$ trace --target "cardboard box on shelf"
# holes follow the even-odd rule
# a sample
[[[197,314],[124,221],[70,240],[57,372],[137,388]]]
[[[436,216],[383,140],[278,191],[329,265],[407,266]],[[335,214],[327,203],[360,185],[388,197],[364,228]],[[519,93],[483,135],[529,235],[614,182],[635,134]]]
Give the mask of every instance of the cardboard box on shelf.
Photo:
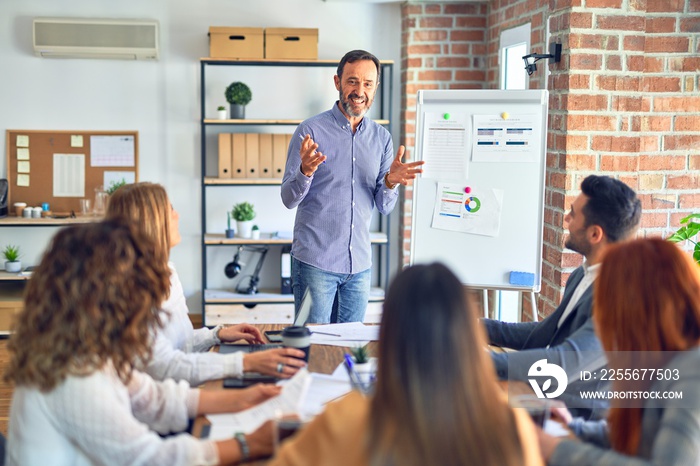
[[[270,59],[299,59],[314,60],[318,59],[318,29],[312,28],[265,28],[265,58]]]
[[[238,27],[212,27],[209,28],[210,48],[209,57],[214,58],[258,59],[264,58],[264,33],[262,28]]]

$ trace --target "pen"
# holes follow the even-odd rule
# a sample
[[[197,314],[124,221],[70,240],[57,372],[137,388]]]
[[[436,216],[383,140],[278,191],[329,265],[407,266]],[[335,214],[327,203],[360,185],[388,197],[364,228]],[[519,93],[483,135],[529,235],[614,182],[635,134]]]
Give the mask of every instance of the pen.
[[[351,356],[345,352],[344,358],[345,356],[345,366],[348,373],[352,388],[362,391],[362,387],[357,375],[353,368],[353,364]]]
[[[342,335],[332,333],[322,332],[316,331],[311,332],[313,333],[325,335],[339,337]]]

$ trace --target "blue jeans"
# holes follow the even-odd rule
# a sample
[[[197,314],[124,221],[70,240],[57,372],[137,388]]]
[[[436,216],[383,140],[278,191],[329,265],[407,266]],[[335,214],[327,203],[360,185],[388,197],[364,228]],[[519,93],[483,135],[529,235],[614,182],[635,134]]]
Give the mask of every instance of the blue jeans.
[[[300,261],[292,257],[292,284],[295,304],[295,316],[299,309],[304,292],[308,286],[313,301],[309,318],[309,323],[331,323],[331,313],[336,313],[338,317],[332,321],[340,323],[346,322],[363,321],[369,298],[371,275],[371,268],[355,274],[344,274],[328,272]]]

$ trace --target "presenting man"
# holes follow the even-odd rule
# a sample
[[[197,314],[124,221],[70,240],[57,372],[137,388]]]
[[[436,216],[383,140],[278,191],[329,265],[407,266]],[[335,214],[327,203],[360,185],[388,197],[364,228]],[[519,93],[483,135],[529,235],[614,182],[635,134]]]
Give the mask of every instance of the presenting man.
[[[292,248],[292,277],[295,307],[298,312],[303,293],[308,286],[313,301],[309,322],[328,323],[335,303],[338,322],[363,321],[369,297],[371,268],[370,220],[375,205],[384,216],[391,212],[398,198],[398,184],[406,184],[420,173],[422,162],[402,163],[405,147],[400,146],[394,158],[391,136],[385,128],[365,116],[371,106],[379,84],[380,62],[375,56],[361,49],[346,53],[339,63],[334,81],[340,97],[331,109],[302,122],[296,130],[290,143],[281,192],[282,201],[290,209],[297,207]]]
[[[565,242],[565,247],[583,255],[585,259],[584,264],[573,272],[568,279],[562,300],[555,312],[540,322],[508,323],[488,319],[484,320],[490,344],[515,349],[517,352],[491,353],[498,374],[501,379],[526,381],[532,377],[528,373],[535,362],[544,359],[550,364],[556,364],[563,368],[569,379],[578,379],[579,371],[596,369],[606,361],[599,358],[604,353],[595,333],[591,317],[593,297],[593,283],[597,276],[603,254],[608,245],[633,237],[638,227],[641,215],[641,203],[633,190],[623,183],[610,177],[590,175],[581,182],[581,193],[574,201],[569,212],[564,219],[569,235]],[[603,413],[596,408],[606,408],[602,403],[584,403],[590,408],[573,408],[572,412],[578,415],[598,417]]]

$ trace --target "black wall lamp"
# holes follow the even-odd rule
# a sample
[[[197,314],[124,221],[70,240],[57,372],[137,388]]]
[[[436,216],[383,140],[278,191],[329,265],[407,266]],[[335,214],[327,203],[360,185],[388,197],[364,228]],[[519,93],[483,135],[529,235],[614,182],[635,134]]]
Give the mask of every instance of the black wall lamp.
[[[553,61],[553,63],[557,63],[561,61],[562,44],[558,43],[551,43],[549,49],[550,54],[542,54],[532,53],[522,57],[524,61],[526,70],[528,75],[532,75],[537,69],[536,62],[542,59],[548,59]]]

